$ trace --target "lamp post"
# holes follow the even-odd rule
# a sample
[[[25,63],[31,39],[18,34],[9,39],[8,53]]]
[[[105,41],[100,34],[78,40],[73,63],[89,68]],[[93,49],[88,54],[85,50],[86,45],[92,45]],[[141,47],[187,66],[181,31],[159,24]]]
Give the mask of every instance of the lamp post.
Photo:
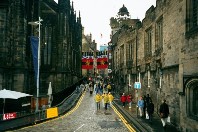
[[[40,70],[40,35],[41,21],[43,21],[39,16],[39,20],[40,21],[30,22],[27,23],[33,26],[37,26],[38,25],[39,26],[38,33],[39,33],[38,38],[39,38],[38,45],[38,57],[37,62],[38,60],[37,65],[38,63],[37,68],[38,66],[37,71],[36,83],[37,91],[36,106],[36,113],[38,111],[39,105],[39,100],[38,102],[39,96],[39,84],[40,72],[39,74]]]
[[[113,81],[111,80],[112,76],[112,42],[109,42],[108,45],[108,63],[109,61],[108,66],[108,76],[110,77],[110,81]]]

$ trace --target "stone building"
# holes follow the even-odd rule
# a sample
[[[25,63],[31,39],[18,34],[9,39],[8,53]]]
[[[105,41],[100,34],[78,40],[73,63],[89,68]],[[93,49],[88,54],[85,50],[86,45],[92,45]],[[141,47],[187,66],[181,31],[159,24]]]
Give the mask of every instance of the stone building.
[[[113,51],[113,72],[114,80],[120,87],[119,91],[128,91],[133,93],[133,95],[137,97],[149,94],[153,100],[155,107],[155,111],[158,112],[159,106],[161,104],[161,100],[165,98],[170,108],[170,115],[172,123],[178,127],[181,131],[188,132],[194,132],[198,130],[197,120],[198,121],[198,72],[198,49],[197,45],[198,41],[198,29],[197,31],[198,23],[198,2],[194,0],[177,0],[173,1],[169,0],[156,0],[156,7],[152,6],[145,12],[145,17],[142,22],[138,21],[133,27],[125,26],[120,27],[118,31],[112,35],[111,39]],[[141,83],[141,89],[137,90],[134,90],[133,85],[136,81]],[[128,87],[129,82],[131,81],[132,87]]]
[[[82,78],[81,63],[81,56],[82,38],[82,29],[80,13],[79,12],[79,17],[76,17],[76,12],[74,11],[73,2],[71,5],[70,0],[58,0],[58,4],[52,0],[1,0],[0,3],[0,72],[0,89],[6,88],[7,89],[30,93],[36,95],[36,87],[35,76],[33,68],[33,61],[32,57],[30,40],[30,36],[38,36],[38,27],[28,24],[28,22],[34,22],[39,20],[39,16],[42,19],[40,32],[41,36],[40,38],[41,44],[40,51],[40,95],[46,95],[48,87],[49,82],[52,82],[53,93],[59,92],[64,89],[72,85],[78,81]]]
[[[133,43],[137,40],[134,38],[132,38],[135,30],[136,24],[140,22],[140,20],[138,19],[131,19],[127,8],[123,5],[119,10],[117,18],[112,17],[110,20],[110,25],[112,30],[111,35],[111,40],[110,45],[112,46],[108,46],[113,50],[111,50],[112,54],[112,65],[111,67],[113,71],[113,75],[112,78],[114,78],[114,82],[118,87],[117,91],[119,92],[123,92],[126,91],[122,88],[124,87],[129,91],[127,84],[128,84],[129,80],[128,81],[129,74],[132,74],[132,63],[134,55],[133,56],[134,52],[132,49],[134,49],[135,44]]]

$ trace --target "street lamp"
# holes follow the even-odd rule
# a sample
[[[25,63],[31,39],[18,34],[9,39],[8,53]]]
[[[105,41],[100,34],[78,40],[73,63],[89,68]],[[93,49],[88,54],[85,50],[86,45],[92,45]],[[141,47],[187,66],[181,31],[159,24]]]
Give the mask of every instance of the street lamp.
[[[36,79],[37,85],[36,84],[37,88],[37,92],[36,105],[36,113],[38,111],[39,103],[38,98],[39,100],[39,79],[40,73],[39,75],[40,69],[40,35],[41,21],[43,21],[39,16],[39,21],[31,22],[29,22],[27,23],[33,26],[37,26],[38,24],[39,28],[38,30],[39,34],[38,39],[39,37],[38,46],[38,57],[37,62],[38,60],[37,65],[38,63],[37,68],[38,66],[37,71],[37,78],[36,76],[37,81]]]

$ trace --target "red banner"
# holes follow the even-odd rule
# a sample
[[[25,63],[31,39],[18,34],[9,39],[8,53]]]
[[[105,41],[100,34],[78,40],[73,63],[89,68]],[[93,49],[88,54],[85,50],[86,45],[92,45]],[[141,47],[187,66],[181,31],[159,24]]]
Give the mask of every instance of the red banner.
[[[97,58],[97,69],[103,69],[108,68],[108,58]]]
[[[93,58],[82,58],[82,69],[93,69]]]

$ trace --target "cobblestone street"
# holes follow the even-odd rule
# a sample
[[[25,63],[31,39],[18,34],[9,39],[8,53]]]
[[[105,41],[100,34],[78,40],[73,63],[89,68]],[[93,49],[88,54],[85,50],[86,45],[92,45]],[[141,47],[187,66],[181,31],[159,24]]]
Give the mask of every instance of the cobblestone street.
[[[58,118],[42,123],[31,126],[17,130],[14,131],[21,132],[35,132],[46,131],[51,132],[49,131],[64,132],[114,132],[128,132],[129,130],[114,111],[111,107],[105,112],[101,102],[101,109],[100,111],[96,111],[96,107],[94,99],[94,95],[90,96],[88,92],[84,93],[86,94],[83,94],[82,102],[77,104],[75,108],[64,115]]]

